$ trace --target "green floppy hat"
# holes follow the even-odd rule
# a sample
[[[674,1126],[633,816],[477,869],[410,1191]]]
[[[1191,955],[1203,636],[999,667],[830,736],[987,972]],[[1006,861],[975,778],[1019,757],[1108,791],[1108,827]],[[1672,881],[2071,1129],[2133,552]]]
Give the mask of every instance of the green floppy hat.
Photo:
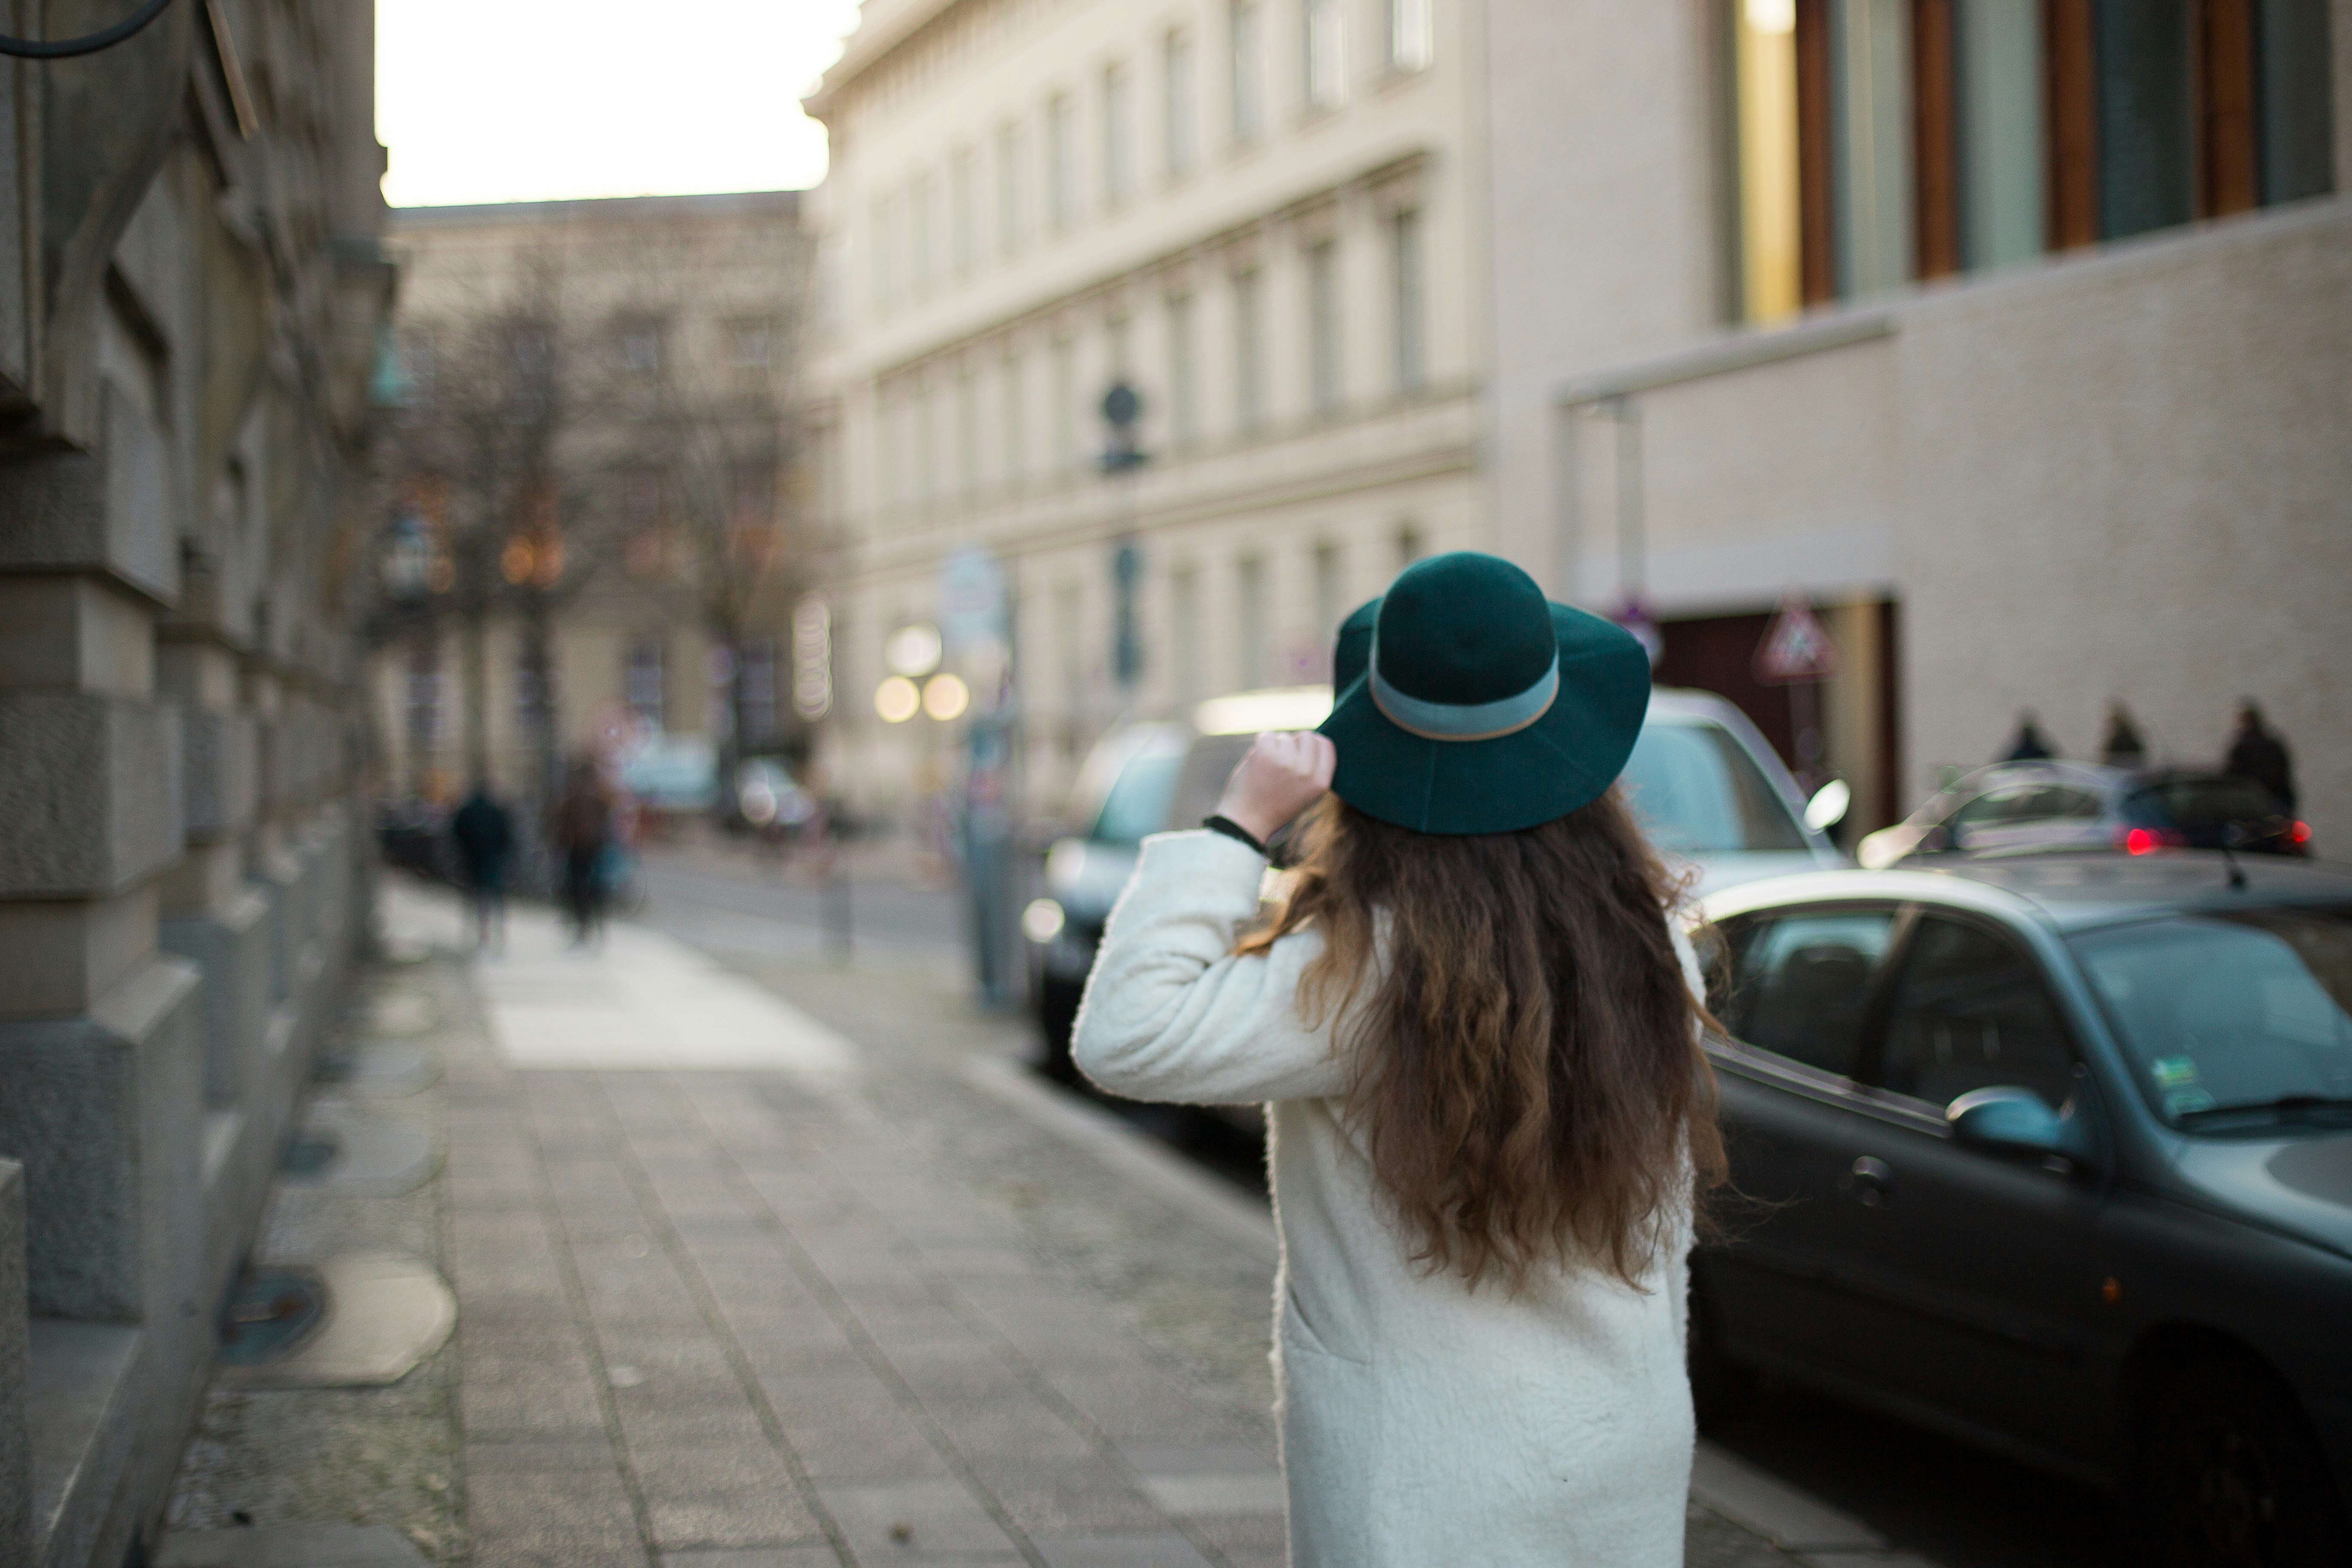
[[[1433,835],[1516,832],[1568,815],[1599,797],[1621,773],[1640,731],[1650,694],[1650,664],[1639,641],[1612,622],[1547,600],[1527,573],[1498,557],[1464,551],[1425,559],[1401,574],[1382,598],[1358,609],[1341,627],[1334,652],[1335,708],[1320,728],[1339,752],[1332,791],[1355,808],[1389,823]]]

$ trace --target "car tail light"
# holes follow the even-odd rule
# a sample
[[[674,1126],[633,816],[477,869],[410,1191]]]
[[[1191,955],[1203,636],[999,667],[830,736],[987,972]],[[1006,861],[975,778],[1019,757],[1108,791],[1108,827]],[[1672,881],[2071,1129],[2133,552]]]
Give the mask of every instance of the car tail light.
[[[2137,856],[2148,854],[2161,847],[2161,839],[2158,834],[2147,828],[2132,828],[2125,835],[2124,847],[2129,854]]]
[[[2296,820],[2292,825],[2289,834],[2292,842],[2298,845],[2307,844],[2311,840],[2312,834],[2309,825],[2303,820]]]

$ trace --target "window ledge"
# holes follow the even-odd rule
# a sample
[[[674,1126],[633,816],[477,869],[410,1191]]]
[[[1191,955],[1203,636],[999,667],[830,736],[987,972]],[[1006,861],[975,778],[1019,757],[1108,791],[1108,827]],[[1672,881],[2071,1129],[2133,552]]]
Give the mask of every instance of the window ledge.
[[[1555,388],[1552,401],[1556,406],[1576,406],[1893,336],[1896,330],[1895,310],[1889,306],[1874,306],[1800,321],[1788,325],[1745,331],[1725,338],[1560,383]]]

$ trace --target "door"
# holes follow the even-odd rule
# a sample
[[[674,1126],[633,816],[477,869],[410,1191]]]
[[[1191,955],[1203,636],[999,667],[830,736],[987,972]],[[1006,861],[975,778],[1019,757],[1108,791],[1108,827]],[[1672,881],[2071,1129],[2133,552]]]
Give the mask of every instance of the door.
[[[1866,1102],[1856,1082],[1871,1003],[1896,922],[1893,906],[1868,906],[1763,913],[1730,922],[1718,972],[1717,1012],[1738,1044],[1715,1054],[1733,1183],[1756,1205],[1736,1207],[1729,1216],[1730,1241],[1700,1259],[1708,1309],[1723,1351],[1743,1363],[1787,1368],[1833,1369],[1843,1364],[1863,1303],[1851,1289],[1857,1213],[1841,1184],[1870,1125]]]
[[[1890,1390],[2053,1451],[2080,1455],[2095,1450],[2102,1418],[2094,1342],[2101,1329],[2103,1268],[2095,1234],[2101,1173],[2060,1160],[2002,1155],[1958,1143],[1948,1131],[1944,1110],[1959,1095],[1998,1085],[2028,1089],[2064,1113],[2099,1122],[2095,1094],[2037,958],[2012,931],[1970,915],[1919,910],[1904,939],[1880,1036],[1862,1072],[1877,1109],[1855,1159],[1874,1161],[1875,1194],[1862,1194],[1874,1225],[1872,1246],[1857,1258],[1858,1286],[1873,1301],[1858,1354]]]

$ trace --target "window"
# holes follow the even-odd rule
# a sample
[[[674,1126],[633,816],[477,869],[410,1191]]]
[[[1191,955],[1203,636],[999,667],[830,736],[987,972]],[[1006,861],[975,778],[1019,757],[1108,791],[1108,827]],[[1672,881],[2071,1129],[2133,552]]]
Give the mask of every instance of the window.
[[[1261,0],[1233,0],[1229,9],[1230,56],[1229,75],[1232,138],[1238,143],[1255,143],[1263,134],[1263,56]]]
[[[1200,632],[1197,575],[1193,567],[1187,563],[1173,567],[1169,577],[1170,595],[1171,672],[1174,696],[1179,702],[1188,703],[1197,700],[1203,691],[1200,675]]]
[[[1163,131],[1163,157],[1165,171],[1172,178],[1189,174],[1194,167],[1196,94],[1192,40],[1188,33],[1177,31],[1167,34],[1162,43]]]
[[[1132,333],[1130,319],[1123,314],[1113,314],[1105,322],[1105,334],[1108,369],[1114,381],[1129,381],[1131,367],[1129,354]]]
[[[662,642],[658,637],[646,637],[633,640],[626,650],[625,668],[625,698],[633,713],[659,731],[664,721],[665,676]]]
[[[996,140],[997,211],[997,241],[1000,257],[1009,259],[1018,253],[1022,241],[1022,183],[1024,153],[1022,129],[1016,121],[1007,121],[999,127]]]
[[[1028,439],[1025,415],[1026,388],[1024,360],[1017,352],[1007,353],[1003,364],[1003,395],[1000,400],[1003,440],[1003,481],[1009,486],[1018,486],[1028,474]]]
[[[1317,543],[1313,552],[1313,569],[1314,612],[1318,635],[1327,642],[1335,636],[1345,612],[1341,603],[1344,591],[1341,551],[1337,543],[1327,541]]]
[[[959,368],[955,388],[955,415],[957,454],[956,478],[959,494],[969,500],[979,489],[979,417],[975,372],[970,364]]]
[[[1056,474],[1068,474],[1077,468],[1080,455],[1077,425],[1078,405],[1075,343],[1063,338],[1053,346],[1053,406],[1051,412],[1052,466]]]
[[[934,199],[931,178],[928,174],[917,176],[910,184],[907,199],[909,234],[908,264],[909,293],[918,301],[926,297],[933,282],[934,251]]]
[[[2072,1096],[2074,1055],[2032,958],[2010,940],[1977,925],[1926,914],[1914,930],[1890,1017],[1879,1078],[1882,1088],[1940,1107],[1978,1089],[2009,1085],[2032,1089],[2057,1110]]]
[[[1255,557],[1242,559],[1237,568],[1238,650],[1239,658],[1238,687],[1246,689],[1265,686],[1269,635],[1264,562]]]
[[[1397,569],[1401,571],[1410,566],[1422,558],[1425,550],[1423,536],[1418,527],[1407,522],[1398,528],[1395,537]]]
[[[918,386],[914,393],[914,460],[913,465],[914,500],[919,506],[929,507],[938,500],[938,427],[935,411],[936,389],[927,384]]]
[[[1402,73],[1423,70],[1433,63],[1434,51],[1433,0],[1388,0],[1388,34],[1389,65],[1392,70]]]
[[[1075,719],[1084,708],[1086,693],[1081,590],[1077,584],[1064,584],[1055,590],[1055,620],[1059,642],[1063,709],[1066,716]]]
[[[1066,228],[1076,221],[1077,203],[1074,108],[1068,95],[1056,93],[1049,100],[1046,115],[1048,222],[1056,232]]]
[[[1423,243],[1421,217],[1417,212],[1408,209],[1396,212],[1390,220],[1393,364],[1396,391],[1409,396],[1421,390],[1425,381]]]
[[[656,324],[640,321],[627,324],[621,329],[616,346],[616,356],[623,369],[634,376],[649,378],[659,372],[661,365],[661,331]]]
[[[1123,207],[1132,195],[1132,94],[1130,76],[1123,66],[1115,64],[1104,68],[1101,84],[1102,122],[1103,200],[1107,208]]]
[[[959,148],[950,161],[950,261],[955,277],[960,280],[970,279],[977,264],[977,156],[971,147]]]
[[[768,321],[757,319],[744,319],[730,323],[728,331],[730,362],[738,370],[759,371],[769,368],[773,329]]]
[[[1344,104],[1346,89],[1341,0],[1304,0],[1304,98],[1309,109],[1332,110]]]
[[[1309,246],[1307,258],[1309,356],[1308,379],[1312,404],[1316,413],[1328,416],[1338,413],[1344,400],[1341,375],[1341,309],[1338,248],[1335,241],[1326,239]]]
[[[757,748],[772,742],[777,731],[777,661],[774,639],[752,637],[741,643],[738,657],[734,706],[740,718],[740,740],[744,746]]]
[[[871,285],[875,312],[886,313],[895,302],[896,264],[898,254],[895,204],[889,197],[879,198],[873,203],[869,223],[871,240]]]
[[[1769,322],[1826,300],[1869,296],[1916,279],[2011,264],[2049,250],[2097,243],[2331,190],[2326,0],[1720,0],[1729,9],[1737,153],[1738,310],[1748,321]]]
[[[1823,1072],[1851,1078],[1859,1068],[1869,990],[1893,931],[1893,910],[1868,910],[1769,917],[1736,928],[1732,932],[1732,988],[1720,1015],[1730,1034],[1748,1045]]]
[[[1171,442],[1179,448],[1190,447],[1199,437],[1198,384],[1195,360],[1193,300],[1189,294],[1171,295],[1165,303],[1169,356],[1168,377]]]
[[[1237,424],[1244,433],[1259,428],[1265,418],[1263,358],[1262,277],[1255,268],[1235,272],[1233,280],[1235,382],[1234,399]]]

